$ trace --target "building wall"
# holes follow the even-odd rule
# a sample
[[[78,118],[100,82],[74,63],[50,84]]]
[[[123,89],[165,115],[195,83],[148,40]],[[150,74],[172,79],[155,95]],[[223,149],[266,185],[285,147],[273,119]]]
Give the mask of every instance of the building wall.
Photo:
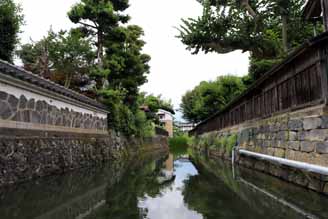
[[[69,101],[62,98],[59,98],[54,96],[49,92],[42,92],[31,89],[31,91],[26,88],[24,88],[7,84],[0,81],[0,92],[4,92],[13,96],[18,99],[19,99],[23,96],[28,100],[34,99],[35,102],[39,101],[43,101],[49,105],[51,105],[55,106],[59,109],[66,109],[66,108],[72,111],[84,114],[89,114],[93,116],[106,119],[107,117],[107,113],[103,110],[96,109],[91,107],[92,106],[84,105],[83,107],[82,103],[76,103],[78,102],[73,103],[73,101]]]
[[[176,126],[183,132],[188,132],[192,130],[195,126],[195,124],[189,123],[176,123],[175,126]]]
[[[41,131],[47,130],[51,131],[64,129],[65,131],[78,132],[82,132],[88,130],[87,133],[91,132],[96,133],[103,133],[107,132],[107,111],[74,101],[70,101],[64,97],[60,98],[50,92],[45,90],[42,94],[38,91],[29,88],[25,89],[19,86],[19,84],[16,86],[0,82],[0,128],[40,129]]]
[[[160,121],[160,122],[164,123],[164,127],[167,132],[168,132],[170,137],[174,136],[173,135],[173,115],[169,112],[160,109],[157,114],[161,116]]]
[[[157,114],[160,114],[164,116],[161,118],[161,120],[166,121],[173,121],[173,116],[170,112],[163,110],[160,109]]]
[[[165,129],[169,134],[170,137],[174,136],[173,135],[173,121],[171,120],[165,120],[167,121],[163,121],[165,125]]]

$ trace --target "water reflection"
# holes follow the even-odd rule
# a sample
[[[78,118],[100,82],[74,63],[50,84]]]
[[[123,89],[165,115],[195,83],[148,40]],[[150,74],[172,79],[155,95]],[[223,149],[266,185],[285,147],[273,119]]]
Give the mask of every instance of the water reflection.
[[[163,167],[160,174],[157,178],[157,182],[160,184],[164,184],[163,183],[169,182],[175,179],[174,170],[174,159],[173,154],[169,154],[168,158],[167,159],[164,164],[164,169]]]
[[[183,193],[184,187],[184,182],[192,176],[199,174],[191,162],[183,162],[177,159],[174,163],[176,177],[173,183],[169,186],[163,189],[160,195],[153,197],[147,195],[143,198],[139,199],[139,207],[147,210],[147,218],[152,219],[172,219],[170,218],[189,219],[199,219],[203,218],[200,214],[195,211],[189,209],[186,205],[184,201]]]
[[[325,206],[328,206],[328,198],[315,192],[310,191],[259,172],[236,166],[235,169],[235,178],[229,161],[228,163],[218,160],[212,160],[201,157],[196,157],[193,161],[196,165],[200,175],[192,177],[186,182],[184,194],[185,200],[189,207],[198,211],[206,218],[273,218],[290,219],[309,218],[313,219],[320,218],[328,218],[328,212]]]
[[[135,159],[127,165],[123,163],[111,163],[109,167],[78,171],[67,175],[48,178],[0,191],[0,219],[28,219],[32,218],[45,219],[63,219],[67,218],[88,219],[201,219],[215,219],[219,218],[230,219],[236,218],[240,219],[285,218],[291,219],[308,218],[328,218],[328,212],[324,209],[328,204],[327,198],[260,173],[245,169],[236,168],[236,178],[233,177],[231,166],[223,162],[208,160],[201,157],[193,157],[192,163],[184,153],[180,152],[173,155],[149,154],[142,158]]]

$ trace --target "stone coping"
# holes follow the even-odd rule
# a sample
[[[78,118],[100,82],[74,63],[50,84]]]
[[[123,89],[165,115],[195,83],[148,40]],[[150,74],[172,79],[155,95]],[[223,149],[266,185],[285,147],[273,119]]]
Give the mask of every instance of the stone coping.
[[[78,134],[99,135],[108,135],[108,131],[106,130],[89,129],[77,128],[66,127],[49,125],[38,124],[22,122],[3,120],[0,119],[0,130],[1,128],[10,129],[14,129],[34,131],[47,132],[45,131],[53,132],[74,133]]]
[[[36,88],[45,89],[53,96],[57,99],[59,94],[59,100],[67,99],[71,102],[75,102],[77,101],[81,103],[85,104],[104,112],[108,113],[106,106],[90,98],[80,94],[72,90],[48,80],[41,77],[37,75],[2,60],[0,60],[0,75],[5,81],[9,79],[15,79],[15,86],[19,81],[25,88],[29,86],[29,89],[33,88],[33,84]]]

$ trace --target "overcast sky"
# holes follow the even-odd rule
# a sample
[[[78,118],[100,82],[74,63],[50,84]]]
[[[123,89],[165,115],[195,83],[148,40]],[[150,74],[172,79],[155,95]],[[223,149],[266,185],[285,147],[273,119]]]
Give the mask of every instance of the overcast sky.
[[[184,45],[175,37],[179,32],[174,28],[179,26],[181,18],[194,17],[201,15],[202,9],[199,3],[195,0],[130,0],[131,7],[127,10],[132,19],[130,24],[136,24],[144,28],[145,33],[144,40],[148,43],[143,50],[152,57],[151,64],[151,72],[148,78],[149,82],[142,87],[142,90],[156,95],[160,94],[167,99],[171,99],[176,108],[179,106],[182,96],[186,91],[191,89],[201,81],[215,79],[217,76],[226,74],[243,75],[247,73],[248,63],[248,55],[238,51],[231,53],[222,55],[216,54],[209,54],[191,55],[190,51],[186,50]],[[76,0],[14,0],[21,3],[25,17],[25,24],[21,38],[23,43],[27,43],[31,37],[34,40],[38,40],[44,36],[51,26],[56,31],[62,29],[68,29],[75,26],[69,20],[67,16],[67,12],[74,3],[79,2]]]

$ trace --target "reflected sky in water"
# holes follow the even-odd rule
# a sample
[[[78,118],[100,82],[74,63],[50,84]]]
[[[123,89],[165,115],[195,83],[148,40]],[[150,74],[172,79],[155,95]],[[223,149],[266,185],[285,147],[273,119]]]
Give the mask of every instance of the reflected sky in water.
[[[235,174],[232,174],[231,165],[217,159],[213,160],[200,157],[192,157],[192,162],[185,156],[161,154],[150,154],[142,158],[133,160],[126,165],[119,163],[112,163],[107,167],[86,169],[72,172],[68,174],[46,178],[0,190],[0,219],[128,219],[261,219],[265,218],[284,219],[300,219],[310,215],[314,218],[323,219],[328,218],[328,198],[261,173],[247,169],[235,167]]]
[[[184,219],[203,219],[202,215],[192,210],[188,209],[184,202],[184,198],[182,192],[185,180],[188,180],[190,176],[198,175],[198,172],[192,163],[178,160],[174,161],[174,172],[176,177],[173,183],[162,191],[161,194],[154,198],[147,196],[143,199],[139,199],[139,208],[148,209],[147,218],[152,219],[171,219],[175,218]]]

